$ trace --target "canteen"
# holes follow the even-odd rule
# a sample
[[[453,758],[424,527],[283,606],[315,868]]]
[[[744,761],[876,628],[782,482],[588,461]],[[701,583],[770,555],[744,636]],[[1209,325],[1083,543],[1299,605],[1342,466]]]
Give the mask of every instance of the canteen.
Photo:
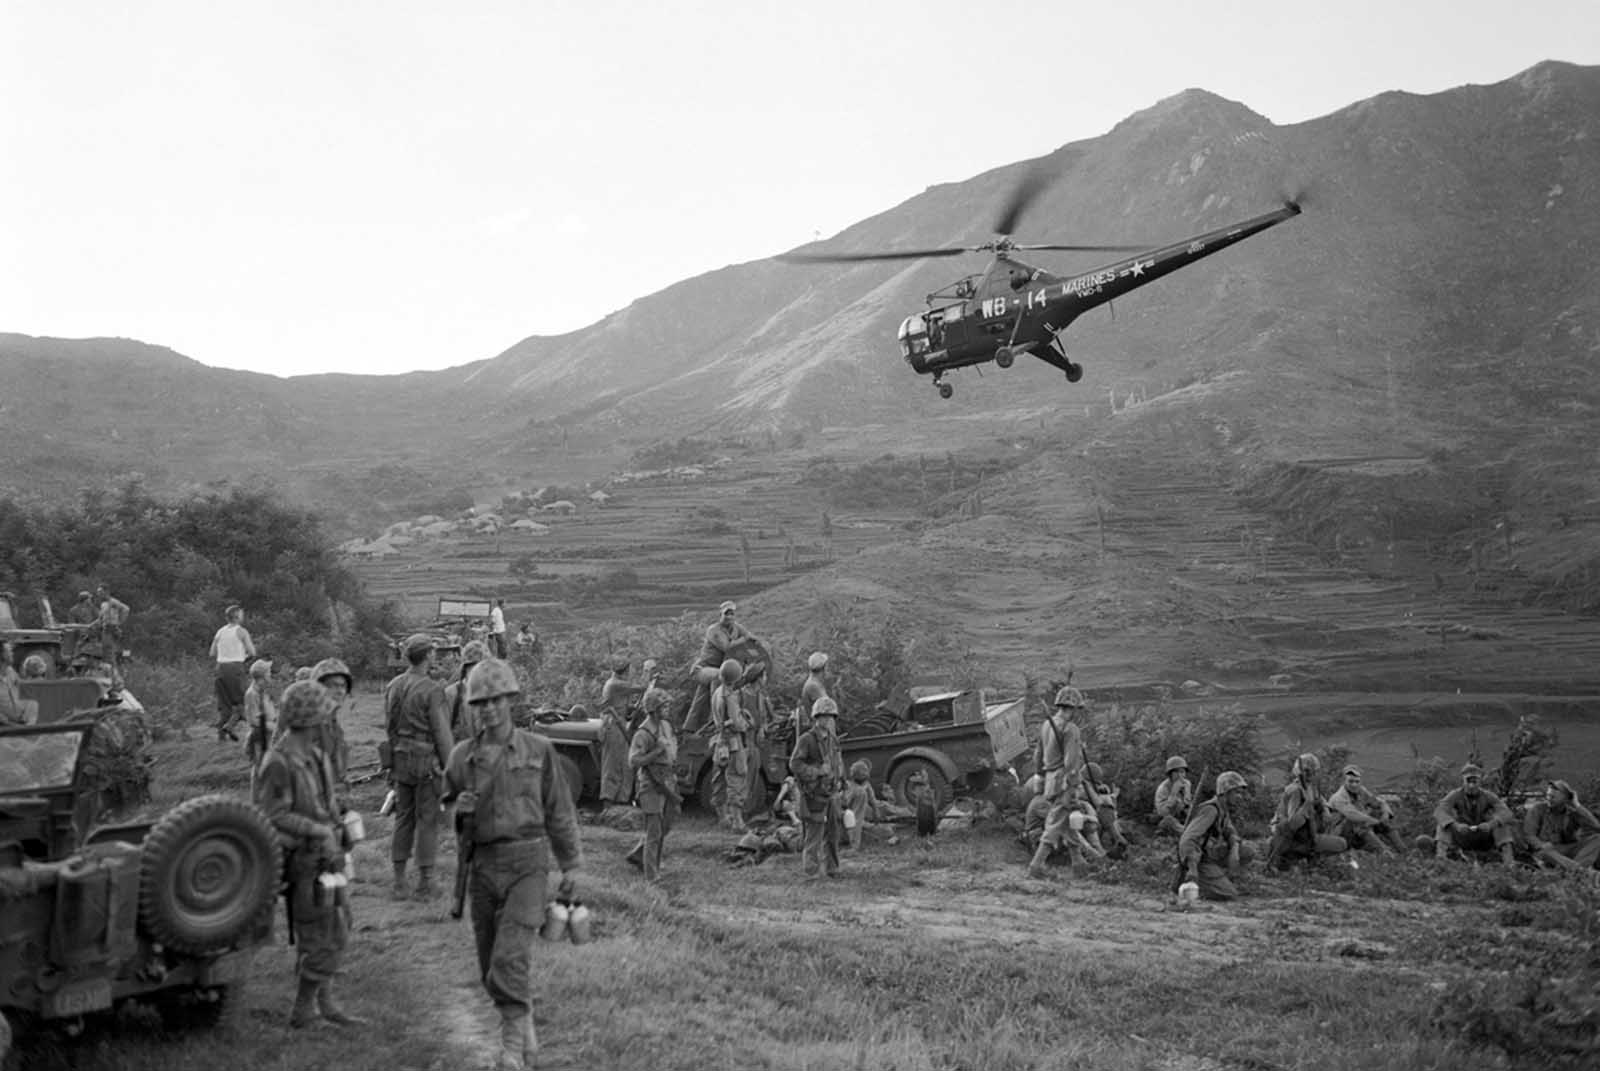
[[[1197,883],[1192,881],[1186,881],[1178,888],[1178,895],[1179,903],[1186,908],[1198,902],[1199,898],[1199,888]]]
[[[569,918],[569,911],[566,905],[560,901],[551,901],[547,908],[546,919],[540,931],[540,936],[549,941],[561,941],[567,937]]]
[[[567,923],[567,932],[573,944],[580,945],[587,943],[591,936],[591,913],[588,907],[580,902],[575,902],[570,905]]]
[[[397,802],[397,793],[395,789],[390,789],[384,799],[377,813],[380,816],[388,816],[394,812]]]
[[[343,815],[343,823],[348,841],[351,845],[357,844],[365,840],[364,820],[358,811],[350,810]]]

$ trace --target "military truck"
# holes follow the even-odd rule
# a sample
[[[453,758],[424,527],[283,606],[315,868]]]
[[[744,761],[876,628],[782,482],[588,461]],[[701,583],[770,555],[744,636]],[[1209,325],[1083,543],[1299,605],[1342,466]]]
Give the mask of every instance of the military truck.
[[[273,938],[273,911],[281,881],[281,856],[275,832],[263,813],[245,800],[212,794],[187,800],[157,820],[92,829],[96,795],[84,782],[95,722],[70,722],[0,730],[0,1061],[14,1031],[55,1023],[80,1028],[92,1017],[133,999],[151,1003],[169,1027],[214,1025],[250,974],[255,950]]]

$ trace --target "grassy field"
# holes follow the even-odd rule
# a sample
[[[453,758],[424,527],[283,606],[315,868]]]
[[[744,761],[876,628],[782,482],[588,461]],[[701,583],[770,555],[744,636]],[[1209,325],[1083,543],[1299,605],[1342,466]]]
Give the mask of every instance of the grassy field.
[[[804,882],[794,855],[736,868],[724,862],[730,839],[693,811],[668,841],[667,887],[650,888],[620,859],[636,835],[589,822],[582,894],[596,911],[595,941],[586,946],[540,945],[538,1024],[545,1068],[998,1069],[1285,1069],[1593,1066],[1596,1041],[1598,901],[1591,887],[1551,875],[1412,859],[1363,858],[1356,870],[1248,877],[1240,903],[1181,912],[1169,906],[1170,842],[1145,843],[1125,862],[1101,865],[1085,877],[1026,878],[1024,854],[1003,822],[944,832],[927,841],[877,828],[837,881]],[[488,1065],[493,1013],[477,985],[468,924],[447,919],[447,902],[391,903],[386,894],[389,821],[375,816],[382,783],[356,789],[372,839],[357,850],[356,927],[341,992],[370,1025],[351,1032],[288,1029],[293,954],[282,939],[261,953],[254,981],[218,1032],[167,1037],[136,1012],[77,1041],[35,1037],[19,1055],[22,1068],[175,1071],[226,1066],[237,1071],[300,1067],[438,1070]],[[243,757],[197,728],[158,745],[155,807],[204,791],[243,791]],[[377,733],[373,717],[352,726],[358,761]]]

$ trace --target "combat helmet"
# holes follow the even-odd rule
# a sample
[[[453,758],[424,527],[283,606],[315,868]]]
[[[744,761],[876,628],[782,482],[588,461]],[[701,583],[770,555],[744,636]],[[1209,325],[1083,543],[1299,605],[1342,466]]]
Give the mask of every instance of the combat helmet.
[[[46,677],[49,672],[49,665],[44,655],[37,653],[28,655],[23,661],[21,669],[23,678],[34,679]]]
[[[487,645],[481,640],[471,640],[464,645],[460,657],[460,661],[463,666],[470,666],[486,660],[490,657]]]
[[[811,714],[813,719],[824,716],[837,718],[839,713],[837,704],[831,697],[823,696],[816,700],[812,707]]]
[[[1185,759],[1181,756],[1174,755],[1167,760],[1165,766],[1165,772],[1169,774],[1175,771],[1187,771],[1188,767]]]
[[[1218,775],[1215,785],[1215,794],[1219,797],[1234,789],[1248,788],[1248,784],[1245,778],[1238,772],[1229,770]]]
[[[280,705],[280,722],[289,729],[321,726],[333,712],[334,703],[324,687],[315,680],[295,681],[285,690]]]
[[[341,659],[330,657],[322,660],[315,665],[312,670],[311,678],[320,684],[330,677],[340,676],[344,678],[347,691],[354,691],[354,685],[353,676],[347,664]]]
[[[1075,687],[1065,686],[1057,691],[1053,705],[1058,708],[1082,709],[1088,707],[1081,691]]]
[[[477,663],[468,674],[466,682],[467,700],[470,704],[478,704],[503,696],[519,695],[521,688],[514,671],[506,661],[490,658]]]
[[[719,672],[722,681],[730,685],[735,683],[743,676],[744,667],[738,660],[730,658],[722,662]]]

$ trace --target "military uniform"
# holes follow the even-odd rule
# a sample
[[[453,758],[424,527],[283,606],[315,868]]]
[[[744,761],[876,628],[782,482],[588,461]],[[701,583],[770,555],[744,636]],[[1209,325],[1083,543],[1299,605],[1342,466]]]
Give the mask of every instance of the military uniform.
[[[1272,839],[1269,847],[1268,864],[1283,869],[1296,860],[1315,860],[1318,856],[1338,854],[1348,849],[1348,842],[1343,838],[1326,832],[1327,806],[1314,784],[1296,778],[1284,787],[1272,825]]]
[[[1175,779],[1168,776],[1155,789],[1153,813],[1157,819],[1157,832],[1172,835],[1181,835],[1188,818],[1193,794],[1192,786],[1186,777],[1181,776]]]
[[[715,731],[713,745],[719,764],[714,767],[712,778],[712,805],[731,825],[741,826],[748,799],[753,751],[753,704],[750,697],[744,690],[725,683],[718,686],[711,698],[711,716]],[[726,749],[726,762],[720,761],[721,749]]]
[[[1225,901],[1235,899],[1239,894],[1230,873],[1253,859],[1253,851],[1242,840],[1232,818],[1221,801],[1213,797],[1196,806],[1179,840],[1178,855],[1180,865],[1194,870],[1201,897],[1206,900]]]
[[[1469,794],[1465,788],[1456,788],[1443,798],[1434,813],[1436,828],[1434,846],[1441,855],[1450,848],[1473,852],[1499,850],[1503,857],[1509,857],[1514,839],[1514,817],[1509,807],[1494,793],[1481,789],[1475,794]],[[1487,832],[1472,828],[1487,823],[1491,828]]]
[[[658,717],[647,717],[634,734],[628,752],[628,763],[637,774],[637,804],[645,816],[645,834],[628,858],[639,862],[648,881],[659,880],[664,840],[679,816],[681,800],[676,784],[675,764],[677,755],[677,741],[670,722]]]
[[[615,674],[603,684],[601,699],[602,710],[601,749],[601,799],[605,803],[625,806],[633,800],[635,774],[630,762],[630,745],[627,727],[629,716],[629,704],[633,691],[626,681]]]
[[[325,981],[337,975],[349,937],[350,909],[341,891],[322,889],[317,882],[322,873],[343,869],[344,855],[328,855],[320,838],[327,829],[341,830],[332,759],[317,745],[291,736],[278,742],[268,753],[256,780],[255,799],[279,833],[288,856],[286,870],[293,913],[298,975],[304,980]]]
[[[1367,850],[1403,852],[1404,847],[1393,824],[1393,810],[1387,803],[1363,785],[1343,783],[1326,801],[1330,814],[1329,831],[1332,835],[1344,838],[1352,848]]]
[[[1594,869],[1600,857],[1600,820],[1573,798],[1559,810],[1545,800],[1539,800],[1528,807],[1524,817],[1524,832],[1537,857],[1547,862],[1582,870]]]
[[[821,734],[815,727],[799,737],[788,763],[801,788],[801,815],[803,839],[802,868],[806,876],[815,876],[820,868],[833,877],[839,872],[839,852],[840,808],[838,792],[842,784],[843,768],[837,737],[832,734]]]
[[[533,998],[531,970],[534,944],[546,907],[549,861],[552,851],[561,870],[571,872],[580,866],[581,854],[575,808],[557,764],[554,749],[546,739],[524,730],[512,730],[507,745],[492,745],[482,736],[460,743],[452,750],[444,773],[444,798],[447,803],[468,792],[474,795],[474,845],[470,876],[470,907],[482,983],[496,1006],[530,1012]]]
[[[443,688],[436,680],[415,672],[408,672],[395,677],[386,688],[386,722],[391,747],[396,797],[396,818],[390,857],[396,869],[397,893],[403,882],[404,869],[413,852],[422,874],[419,892],[428,893],[431,871],[437,860],[440,812],[439,771],[451,753],[452,742]]]

